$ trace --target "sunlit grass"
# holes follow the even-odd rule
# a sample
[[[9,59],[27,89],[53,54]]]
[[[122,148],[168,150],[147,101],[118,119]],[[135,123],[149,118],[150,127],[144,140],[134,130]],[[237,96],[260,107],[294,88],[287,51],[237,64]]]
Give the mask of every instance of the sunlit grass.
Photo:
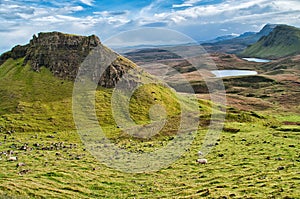
[[[54,78],[48,69],[42,69],[40,73],[32,72],[28,66],[22,66],[22,60],[14,61],[10,60],[0,67],[0,153],[0,198],[18,197],[23,198],[201,198],[226,198],[295,198],[299,197],[300,183],[300,132],[281,131],[281,122],[299,122],[299,116],[291,115],[279,116],[277,121],[271,116],[258,114],[254,112],[245,112],[230,108],[227,112],[225,127],[218,140],[217,144],[207,156],[208,164],[202,165],[196,163],[207,129],[210,120],[212,104],[204,99],[198,102],[200,118],[199,125],[195,138],[190,148],[170,165],[158,171],[135,174],[124,173],[108,167],[91,155],[82,142],[74,124],[72,112],[72,82]],[[159,103],[166,108],[168,123],[158,136],[148,139],[140,139],[129,136],[124,129],[116,124],[111,108],[112,89],[99,88],[96,93],[96,112],[99,124],[109,139],[117,146],[129,152],[135,152],[146,153],[166,146],[175,135],[177,130],[180,110],[178,106],[178,98],[191,104],[185,103],[188,110],[195,103],[176,95],[161,85],[150,84],[137,90],[134,94],[129,109],[133,121],[140,125],[145,125],[152,122],[148,112],[154,104]],[[3,153],[15,152],[10,155],[18,157],[18,161],[7,161],[7,157]],[[26,163],[18,167],[17,163]],[[26,150],[21,147],[26,146]]]

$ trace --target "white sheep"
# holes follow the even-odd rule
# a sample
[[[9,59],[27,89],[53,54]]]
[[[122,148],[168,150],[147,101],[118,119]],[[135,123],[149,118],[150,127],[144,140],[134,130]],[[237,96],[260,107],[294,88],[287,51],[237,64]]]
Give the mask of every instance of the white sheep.
[[[197,163],[202,164],[207,164],[208,163],[207,159],[197,159]]]
[[[8,158],[8,161],[17,161],[19,159],[16,157],[12,156]]]

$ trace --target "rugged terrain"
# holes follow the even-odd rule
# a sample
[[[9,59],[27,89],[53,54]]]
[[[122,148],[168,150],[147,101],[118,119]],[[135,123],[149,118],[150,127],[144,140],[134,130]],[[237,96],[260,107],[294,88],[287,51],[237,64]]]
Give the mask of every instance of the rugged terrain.
[[[290,56],[272,61],[268,63],[262,63],[250,62],[243,59],[238,55],[214,52],[206,55],[210,61],[204,60],[202,70],[201,74],[210,77],[214,77],[207,69],[215,67],[209,65],[214,64],[218,70],[231,70],[235,69],[242,70],[253,70],[258,72],[258,76],[231,77],[223,78],[223,81],[226,88],[227,99],[229,105],[237,108],[243,110],[270,111],[278,112],[279,110],[290,111],[300,113],[298,100],[299,96],[299,91],[300,73],[299,68],[300,64],[299,59],[299,55],[294,56]],[[205,99],[209,99],[207,87],[205,82],[193,65],[189,62],[189,58],[185,59],[175,55],[167,50],[155,49],[150,49],[146,50],[139,50],[125,54],[130,59],[140,64],[149,72],[157,76],[161,75],[163,70],[168,71],[176,70],[181,75],[168,72],[162,74],[170,74],[163,78],[171,84],[176,83],[183,77],[192,84],[199,97]],[[163,64],[158,67],[153,66],[157,63]],[[184,47],[178,47],[179,50]]]
[[[57,33],[44,33],[35,38],[27,46],[19,46],[1,56],[0,81],[0,198],[219,198],[299,198],[300,139],[299,130],[299,115],[295,113],[299,107],[297,103],[299,92],[297,86],[299,82],[299,56],[282,59],[265,64],[250,63],[233,55],[215,53],[211,57],[220,68],[225,69],[239,68],[256,70],[261,74],[256,77],[244,77],[223,79],[228,92],[229,107],[216,106],[210,102],[207,93],[198,93],[199,100],[190,101],[190,95],[180,95],[124,57],[109,50],[95,36],[87,37]],[[83,59],[97,46],[116,57],[116,61],[110,67],[115,73],[107,72],[93,93],[97,120],[109,140],[119,148],[141,154],[161,149],[174,139],[179,127],[182,108],[198,115],[188,115],[188,122],[199,121],[197,129],[187,129],[187,133],[194,133],[195,138],[190,148],[184,148],[185,153],[168,166],[154,172],[126,173],[115,170],[99,161],[90,153],[88,146],[84,145],[74,123],[72,108],[72,101],[75,75]],[[136,124],[146,127],[154,121],[160,121],[160,109],[166,109],[166,124],[155,136],[146,139],[130,136],[122,125],[117,124],[112,108],[112,96],[115,92],[113,88],[123,75],[128,69],[136,71],[133,79],[142,85],[131,95],[129,106],[130,117]],[[203,80],[195,79],[194,70],[190,63],[173,54],[158,50],[129,54],[131,58],[139,64],[160,63],[173,67],[197,85],[202,84]],[[225,127],[215,143],[207,156],[208,164],[196,164],[199,151],[207,134],[212,112],[215,108],[219,116],[226,114]],[[259,108],[265,104],[269,105],[270,109]],[[159,109],[151,109],[155,105],[159,105]],[[179,105],[179,99],[185,103]],[[120,108],[126,104],[119,103]],[[86,105],[83,110],[91,108]],[[290,103],[283,101],[290,99]],[[210,74],[206,69],[205,74]]]
[[[40,71],[42,66],[48,69],[56,76],[65,79],[75,80],[77,74],[80,66],[89,55],[94,51],[99,50],[106,51],[106,56],[114,56],[117,58],[108,66],[102,66],[107,67],[99,81],[99,85],[106,87],[114,87],[126,72],[136,67],[134,63],[119,55],[102,45],[99,38],[94,35],[88,37],[65,34],[58,32],[51,32],[49,33],[39,33],[37,37],[35,34],[29,44],[22,46],[19,45],[15,47],[10,51],[3,54],[0,58],[0,64],[2,64],[10,58],[15,59],[24,59],[23,66],[25,66],[28,62],[34,71]],[[94,76],[96,76],[95,72]]]

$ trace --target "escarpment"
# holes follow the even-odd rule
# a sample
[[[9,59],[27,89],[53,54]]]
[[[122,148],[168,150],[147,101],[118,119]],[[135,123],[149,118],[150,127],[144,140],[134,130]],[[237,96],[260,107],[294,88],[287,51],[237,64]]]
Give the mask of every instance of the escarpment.
[[[129,60],[117,54],[103,45],[98,37],[94,35],[90,36],[82,36],[66,34],[58,32],[50,32],[48,33],[39,33],[37,37],[35,34],[28,44],[23,46],[17,45],[12,50],[1,55],[0,60],[0,65],[10,58],[15,59],[24,58],[24,65],[30,64],[32,69],[38,72],[41,67],[46,67],[56,76],[64,79],[75,80],[79,69],[81,65],[84,61],[94,49],[104,49],[107,53],[112,55],[116,59],[107,66],[103,66],[105,68],[99,81],[98,85],[109,88],[113,88],[116,84],[128,70],[137,68],[135,64]]]

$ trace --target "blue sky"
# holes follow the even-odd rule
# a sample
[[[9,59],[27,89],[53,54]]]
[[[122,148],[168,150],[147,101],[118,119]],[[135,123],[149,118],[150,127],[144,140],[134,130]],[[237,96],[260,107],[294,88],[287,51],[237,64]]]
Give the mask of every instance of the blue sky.
[[[146,27],[153,27],[166,28],[179,31],[189,36],[198,41],[213,39],[218,36],[232,34],[240,34],[246,31],[258,31],[267,23],[276,23],[293,25],[300,27],[300,0],[144,0],[146,1],[136,0],[131,1],[125,0],[54,0],[50,1],[40,0],[0,0],[0,16],[1,20],[0,33],[1,40],[0,47],[0,53],[10,49],[17,44],[26,44],[33,35],[39,32],[58,31],[77,34],[88,35],[95,34],[103,40],[123,31]]]

